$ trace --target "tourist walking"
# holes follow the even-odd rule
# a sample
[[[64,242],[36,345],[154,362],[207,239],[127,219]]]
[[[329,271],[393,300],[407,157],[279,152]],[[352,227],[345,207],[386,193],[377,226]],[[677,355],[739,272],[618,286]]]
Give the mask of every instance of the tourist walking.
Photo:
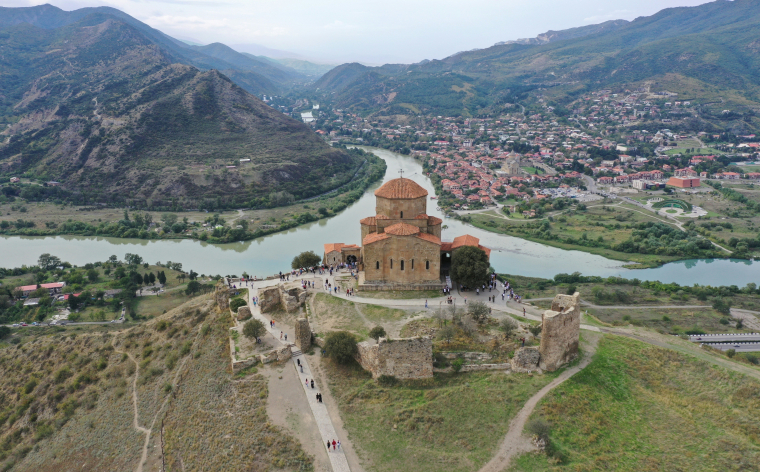
[[[341,447],[341,443],[339,439],[337,442],[337,448],[339,451]]]
[[[336,442],[334,438],[332,441],[333,451],[337,450],[336,449]]]

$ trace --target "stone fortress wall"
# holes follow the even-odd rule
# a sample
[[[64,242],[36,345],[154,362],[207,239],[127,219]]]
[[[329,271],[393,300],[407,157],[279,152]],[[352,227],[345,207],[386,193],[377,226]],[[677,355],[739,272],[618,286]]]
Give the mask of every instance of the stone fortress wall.
[[[551,309],[544,312],[542,316],[542,328],[540,348],[540,361],[539,366],[545,371],[554,371],[576,358],[579,352],[580,322],[580,294],[577,292],[572,295],[556,295],[552,303]]]
[[[261,313],[268,313],[277,310],[281,308],[290,313],[297,311],[305,303],[308,293],[300,287],[286,288],[281,285],[271,287],[263,288],[259,291],[259,304]]]
[[[376,197],[376,215],[384,215],[394,220],[412,220],[419,215],[426,213],[427,198],[427,194],[418,198],[410,199],[393,199],[381,197]]]
[[[393,339],[380,338],[379,343],[372,341],[366,341],[358,344],[358,354],[357,359],[361,366],[372,374],[373,378],[377,378],[383,375],[396,377],[398,379],[421,379],[433,377],[433,364],[432,341],[430,337],[413,337],[415,338]]]

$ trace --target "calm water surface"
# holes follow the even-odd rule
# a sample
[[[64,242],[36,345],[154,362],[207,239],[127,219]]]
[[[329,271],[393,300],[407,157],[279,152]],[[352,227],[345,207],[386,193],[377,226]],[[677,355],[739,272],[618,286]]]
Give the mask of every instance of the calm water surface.
[[[293,257],[303,251],[312,250],[321,256],[324,243],[339,242],[361,244],[359,219],[376,214],[374,191],[382,184],[378,183],[369,189],[362,198],[335,217],[250,241],[221,245],[188,240],[147,240],[73,236],[41,237],[0,237],[0,267],[15,267],[35,264],[41,253],[50,253],[76,265],[105,260],[114,253],[122,260],[125,253],[137,253],[150,262],[181,262],[186,270],[192,269],[203,274],[240,275],[244,270],[253,275],[264,276],[287,270]],[[567,251],[512,237],[488,232],[443,216],[436,208],[436,200],[428,200],[428,214],[444,218],[443,241],[464,234],[470,234],[481,239],[481,244],[492,248],[491,262],[498,272],[550,278],[558,273],[579,271],[585,275],[618,276],[691,285],[696,283],[707,285],[745,285],[750,282],[760,283],[760,263],[735,260],[690,260],[671,263],[659,268],[638,270],[626,269],[623,263],[579,251]],[[369,149],[389,164],[384,181],[398,177],[400,170],[428,190],[431,196],[435,194],[431,181],[422,174],[422,166],[412,158],[380,149]]]

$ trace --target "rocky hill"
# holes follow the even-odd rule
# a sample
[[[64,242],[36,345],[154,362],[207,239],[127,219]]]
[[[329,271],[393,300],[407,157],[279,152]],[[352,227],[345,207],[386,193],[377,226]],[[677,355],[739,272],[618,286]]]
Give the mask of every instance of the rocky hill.
[[[205,201],[223,199],[228,205],[265,202],[272,192],[287,192],[298,198],[319,194],[347,182],[362,162],[348,153],[329,147],[306,126],[269,107],[216,70],[203,71],[182,61],[174,51],[163,47],[139,29],[111,15],[94,12],[73,23],[46,30],[22,21],[0,28],[0,127],[0,176],[24,175],[58,183],[79,203],[127,202],[135,206],[203,207]],[[269,80],[253,71],[236,71],[239,80],[264,82]]]
[[[424,113],[478,115],[498,112],[503,104],[523,99],[525,92],[541,89],[561,100],[585,92],[623,85],[665,81],[672,92],[690,93],[695,89],[709,91],[712,98],[744,113],[760,108],[760,91],[758,87],[760,3],[750,0],[737,0],[732,2],[718,1],[695,7],[672,8],[629,22],[616,22],[560,32],[536,40],[498,44],[489,48],[458,53],[441,60],[434,60],[412,65],[359,69],[353,64],[340,65],[312,86],[320,92],[333,94],[338,107],[381,113],[406,113],[413,108]],[[371,88],[353,86],[362,83],[373,83]],[[381,92],[384,97],[394,96],[391,100],[380,101]]]

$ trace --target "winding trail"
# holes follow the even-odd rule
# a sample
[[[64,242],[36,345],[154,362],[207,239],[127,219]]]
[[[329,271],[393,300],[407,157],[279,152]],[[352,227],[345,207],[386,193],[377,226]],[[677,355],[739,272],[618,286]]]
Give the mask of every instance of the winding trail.
[[[478,472],[499,472],[508,467],[512,458],[521,453],[528,452],[535,449],[530,439],[523,435],[523,430],[528,419],[541,399],[553,389],[583,369],[591,362],[601,335],[588,336],[587,350],[579,364],[566,370],[529,399],[511,422],[507,433],[494,457]]]
[[[114,350],[117,353],[126,354],[135,366],[134,377],[132,383],[132,397],[134,414],[133,421],[133,428],[145,435],[145,439],[142,450],[140,461],[134,472],[143,472],[143,467],[147,460],[151,435],[156,422],[159,416],[168,404],[171,397],[171,392],[167,394],[164,400],[152,419],[149,428],[142,427],[139,423],[139,414],[137,392],[137,382],[139,375],[139,365],[130,352]],[[172,382],[172,391],[176,389],[178,380],[186,362],[190,355],[186,355],[182,361],[176,369]],[[193,343],[194,346],[200,334],[200,329]]]

